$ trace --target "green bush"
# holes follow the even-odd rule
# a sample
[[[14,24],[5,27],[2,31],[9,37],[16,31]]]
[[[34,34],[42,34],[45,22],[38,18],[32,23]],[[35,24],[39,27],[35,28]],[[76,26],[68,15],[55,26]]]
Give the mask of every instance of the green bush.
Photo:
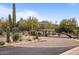
[[[12,37],[14,42],[15,42],[19,40],[20,40],[20,36],[19,33],[14,33]]]
[[[5,42],[4,41],[0,41],[0,45],[5,45]]]
[[[3,30],[1,28],[0,30],[0,35],[4,34],[3,33]]]

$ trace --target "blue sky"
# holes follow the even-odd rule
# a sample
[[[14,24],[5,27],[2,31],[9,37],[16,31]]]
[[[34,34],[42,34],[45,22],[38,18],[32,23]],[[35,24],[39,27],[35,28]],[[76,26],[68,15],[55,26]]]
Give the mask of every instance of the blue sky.
[[[29,16],[34,16],[38,18],[40,20],[38,21],[44,20],[48,20],[54,23],[55,23],[56,20],[58,23],[63,19],[66,18],[71,18],[75,17],[79,23],[79,4],[71,3],[64,3],[66,4],[62,3],[57,4],[59,3],[55,4],[57,3],[24,3],[26,4],[21,3],[17,4],[19,3],[16,4],[17,16],[18,21],[19,19],[19,18],[23,17],[24,19],[28,17]],[[6,3],[1,3],[0,6],[0,17],[6,17],[7,19],[7,15],[12,13],[12,4],[10,3],[4,4]]]

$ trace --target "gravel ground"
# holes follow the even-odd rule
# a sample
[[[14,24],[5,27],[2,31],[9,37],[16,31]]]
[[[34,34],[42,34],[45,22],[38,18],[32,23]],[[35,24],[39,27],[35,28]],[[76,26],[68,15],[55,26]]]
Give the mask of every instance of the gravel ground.
[[[74,46],[78,46],[79,44],[79,40],[66,37],[63,36],[59,38],[60,37],[55,36],[53,37],[40,37],[40,41],[35,40],[37,41],[27,42],[24,41],[22,42],[14,45],[13,43],[13,46],[18,47],[63,47]]]

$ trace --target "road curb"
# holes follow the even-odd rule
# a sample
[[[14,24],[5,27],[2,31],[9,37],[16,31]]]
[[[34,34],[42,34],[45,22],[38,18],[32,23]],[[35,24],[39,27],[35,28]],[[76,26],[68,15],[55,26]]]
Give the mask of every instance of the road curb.
[[[79,50],[79,47],[74,47],[76,48],[73,48],[65,52],[60,54],[61,55],[78,55],[79,53],[76,51]]]

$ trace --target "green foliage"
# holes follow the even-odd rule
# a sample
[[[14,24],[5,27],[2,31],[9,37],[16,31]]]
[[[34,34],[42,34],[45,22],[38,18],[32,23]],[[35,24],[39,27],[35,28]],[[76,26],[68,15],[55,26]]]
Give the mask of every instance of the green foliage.
[[[0,41],[0,45],[5,45],[5,42],[4,41]]]
[[[27,29],[30,30],[38,30],[39,26],[39,23],[37,18],[33,17],[29,17],[27,20]]]
[[[60,23],[60,24],[59,28],[60,32],[64,32],[62,31],[69,33],[73,32],[74,34],[74,30],[75,31],[77,27],[77,23],[75,19],[76,18],[71,18],[69,19],[63,19]]]
[[[12,37],[14,42],[15,42],[19,40],[20,40],[20,34],[18,33],[14,33]]]
[[[33,17],[29,17],[29,18],[25,20],[23,18],[19,19],[21,20],[17,22],[17,26],[19,29],[19,30],[23,31],[27,30],[28,31],[34,30],[38,30],[39,26],[39,23],[37,18]]]
[[[1,18],[0,25],[0,29],[3,29],[5,32],[8,25],[8,21],[6,20],[3,21]]]

